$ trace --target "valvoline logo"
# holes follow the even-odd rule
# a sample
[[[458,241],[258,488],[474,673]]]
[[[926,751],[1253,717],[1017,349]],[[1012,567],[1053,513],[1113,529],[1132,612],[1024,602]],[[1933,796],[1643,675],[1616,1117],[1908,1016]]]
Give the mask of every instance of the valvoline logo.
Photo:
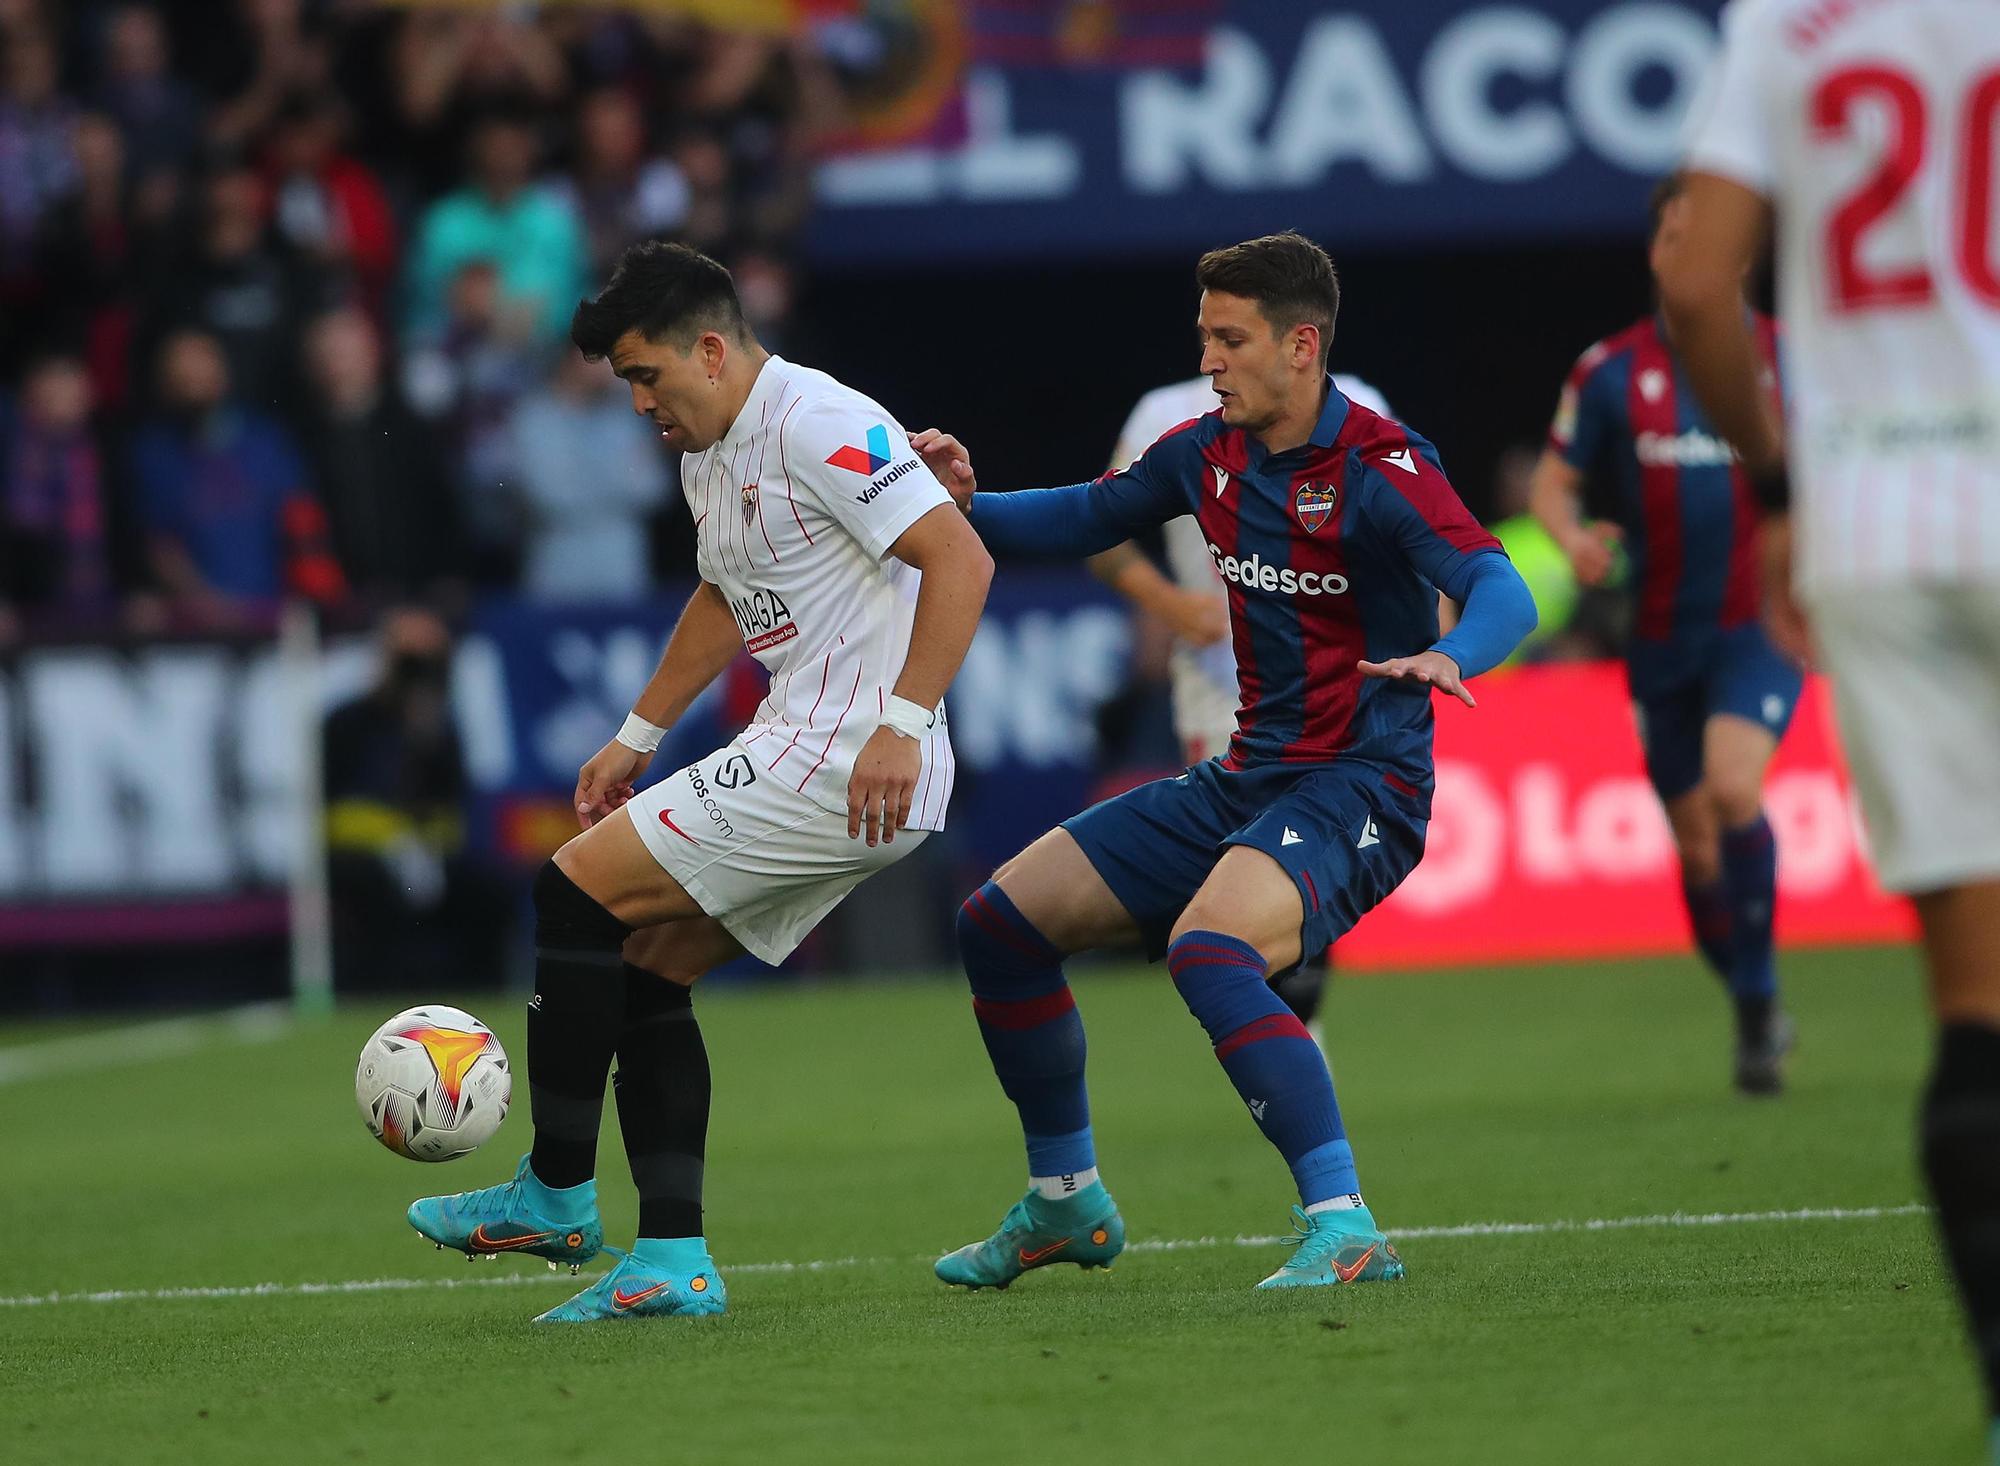
[[[828,457],[827,463],[870,478],[889,463],[891,454],[889,431],[885,425],[876,424],[867,431],[865,449],[844,445]]]

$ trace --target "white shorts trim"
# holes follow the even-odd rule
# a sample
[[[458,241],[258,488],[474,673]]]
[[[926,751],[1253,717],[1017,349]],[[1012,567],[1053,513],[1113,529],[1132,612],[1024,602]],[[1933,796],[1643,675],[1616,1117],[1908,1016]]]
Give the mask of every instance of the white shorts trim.
[[[767,963],[780,964],[858,883],[917,848],[928,832],[911,829],[897,831],[894,841],[868,847],[865,837],[849,838],[846,813],[830,812],[773,776],[734,741],[643,790],[624,806],[643,842],[662,868],[751,953]]]
[[[1894,892],[1919,893],[2000,876],[2000,586],[1940,585],[1822,590],[1812,597],[1810,616],[1820,660],[1833,679],[1840,732],[1867,823],[1876,870],[1883,885]]]

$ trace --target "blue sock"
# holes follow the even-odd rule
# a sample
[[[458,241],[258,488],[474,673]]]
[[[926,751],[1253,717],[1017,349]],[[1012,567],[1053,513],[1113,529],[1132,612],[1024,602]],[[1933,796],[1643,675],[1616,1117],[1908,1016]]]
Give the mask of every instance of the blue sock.
[[[989,881],[963,904],[955,926],[980,1032],[1002,1088],[1018,1109],[1025,1136],[1031,1177],[1067,1176],[1096,1166],[1085,1080],[1086,1041],[1082,1021],[1061,968],[1061,958],[997,886]]]
[[[541,1181],[530,1166],[521,1178],[523,1192],[533,1208],[553,1221],[564,1222],[587,1220],[595,1212],[597,1199],[594,1178],[570,1187],[552,1188]]]
[[[1767,1010],[1776,993],[1777,983],[1773,947],[1773,910],[1775,901],[1776,853],[1773,832],[1763,815],[1740,828],[1724,831],[1721,842],[1723,877],[1735,935],[1727,985],[1739,1005],[1760,1004]]]
[[[711,1266],[707,1245],[703,1236],[667,1238],[637,1238],[631,1250],[632,1257],[650,1268],[664,1272],[693,1274]]]
[[[1726,984],[1730,982],[1734,948],[1732,912],[1726,884],[1720,877],[1702,884],[1683,880],[1682,893],[1698,949],[1717,977]]]
[[[1359,1192],[1352,1148],[1346,1138],[1325,1057],[1296,1016],[1266,982],[1264,958],[1249,943],[1212,931],[1193,931],[1172,942],[1166,957],[1177,991],[1206,1030],[1219,1061],[1265,1135],[1276,1146],[1293,1173],[1304,1206]]]

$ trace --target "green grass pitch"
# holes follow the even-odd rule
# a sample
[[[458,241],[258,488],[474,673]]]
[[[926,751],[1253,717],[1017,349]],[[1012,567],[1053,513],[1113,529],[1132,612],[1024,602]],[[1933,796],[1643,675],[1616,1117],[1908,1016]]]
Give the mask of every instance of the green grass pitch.
[[[1138,1243],[1111,1274],[1037,1271],[1006,1293],[951,1293],[932,1281],[927,1259],[989,1230],[1023,1184],[1016,1124],[989,1072],[958,982],[713,991],[700,1004],[718,1083],[709,1164],[709,1237],[732,1293],[728,1318],[551,1330],[527,1322],[574,1286],[527,1259],[471,1264],[423,1245],[401,1218],[412,1196],[502,1180],[529,1138],[525,1085],[501,1136],[477,1157],[433,1168],[397,1160],[365,1135],[349,1097],[354,1054],[391,1004],[373,1003],[274,1039],[0,1084],[0,1459],[11,1463],[392,1461],[1009,1462],[1727,1463],[1974,1462],[1983,1439],[1972,1369],[1927,1218],[1919,1213],[1451,1235],[1433,1228],[1908,1205],[1921,1195],[1912,1160],[1912,1102],[1928,1048],[1913,957],[1874,950],[1794,956],[1784,966],[1802,1037],[1789,1096],[1750,1102],[1729,1092],[1726,1005],[1691,962],[1581,965],[1338,980],[1330,1007],[1336,1075],[1370,1203],[1402,1245],[1405,1283],[1268,1296],[1250,1290],[1284,1252],[1232,1239],[1284,1231],[1290,1188],[1160,971],[1079,970],[1103,1168]],[[628,1239],[634,1210],[613,1120],[601,1148],[609,1239]],[[413,1279],[391,1290],[158,1297],[160,1290]],[[525,1047],[517,1000],[473,1000],[519,1060]],[[3,1061],[64,1029],[0,1029]],[[120,1300],[23,1301],[95,1290],[131,1290]]]

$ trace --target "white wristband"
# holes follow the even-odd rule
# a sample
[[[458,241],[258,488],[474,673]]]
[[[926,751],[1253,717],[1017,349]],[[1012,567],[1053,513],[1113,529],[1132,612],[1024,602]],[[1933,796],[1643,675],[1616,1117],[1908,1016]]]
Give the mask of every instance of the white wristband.
[[[638,717],[637,713],[630,713],[615,737],[616,741],[637,752],[650,753],[657,751],[668,730]]]
[[[910,700],[891,695],[879,723],[904,736],[916,739],[924,738],[935,728],[937,719],[934,711],[926,709]]]

